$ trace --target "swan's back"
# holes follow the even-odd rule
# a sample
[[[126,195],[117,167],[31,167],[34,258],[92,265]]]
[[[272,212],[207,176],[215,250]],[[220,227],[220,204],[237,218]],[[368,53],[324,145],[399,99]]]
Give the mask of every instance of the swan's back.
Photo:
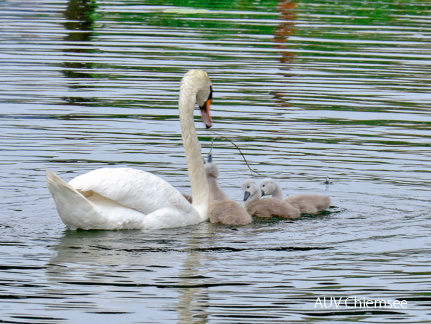
[[[61,219],[71,230],[82,229],[86,230],[93,229],[135,229],[142,228],[145,215],[133,209],[128,208],[109,199],[100,195],[93,191],[80,192],[72,186],[64,181],[54,173],[47,169],[47,185],[52,195]]]
[[[166,181],[150,173],[144,171],[128,168],[100,168],[79,176],[70,181],[69,184],[80,192],[85,196],[91,196],[92,192],[96,193],[128,208],[136,210],[144,214],[148,214],[156,210],[167,207],[177,209],[183,212],[188,213],[192,212],[193,208],[187,201],[182,194]]]
[[[200,214],[177,190],[164,180],[147,172],[126,168],[101,168],[79,176],[67,183],[47,169],[47,185],[53,197],[62,221],[71,229],[152,229],[169,228],[196,224],[202,221]]]

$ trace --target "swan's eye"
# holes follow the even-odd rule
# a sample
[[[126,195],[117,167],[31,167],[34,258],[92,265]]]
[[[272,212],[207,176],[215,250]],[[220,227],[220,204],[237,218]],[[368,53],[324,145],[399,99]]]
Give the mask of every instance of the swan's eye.
[[[263,184],[262,187],[265,187],[265,184]]]

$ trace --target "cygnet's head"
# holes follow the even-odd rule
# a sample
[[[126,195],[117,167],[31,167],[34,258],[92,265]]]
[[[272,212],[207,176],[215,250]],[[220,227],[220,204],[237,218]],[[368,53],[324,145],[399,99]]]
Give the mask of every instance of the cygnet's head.
[[[261,198],[261,193],[259,188],[257,184],[252,180],[246,180],[242,183],[241,188],[244,193],[244,196],[243,201],[247,203],[248,202],[252,202],[257,200]]]
[[[218,166],[214,163],[208,163],[204,164],[204,165],[207,178],[208,177],[212,177],[217,179],[219,175],[219,170]]]
[[[277,185],[275,181],[273,179],[269,178],[266,178],[262,180],[260,184],[260,188],[262,195],[262,196],[267,195],[271,195],[277,189]]]

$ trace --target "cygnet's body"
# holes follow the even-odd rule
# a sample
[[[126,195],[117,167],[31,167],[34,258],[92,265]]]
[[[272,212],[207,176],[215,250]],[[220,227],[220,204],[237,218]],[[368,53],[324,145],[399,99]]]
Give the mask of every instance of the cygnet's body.
[[[331,201],[329,197],[327,196],[311,194],[299,194],[293,195],[288,197],[283,200],[282,191],[279,185],[272,179],[267,178],[261,181],[260,188],[263,195],[272,195],[273,198],[286,202],[299,209],[302,214],[310,214],[314,215],[321,211],[326,210],[330,205]]]
[[[244,193],[244,203],[245,207],[250,214],[255,217],[264,218],[270,218],[274,217],[288,219],[295,219],[300,217],[300,213],[299,209],[294,207],[288,203],[279,200],[274,198],[269,198],[261,199],[261,191],[256,183],[252,180],[247,180],[243,182],[241,188]]]
[[[218,185],[217,180],[219,174],[219,170],[216,164],[212,163],[207,163],[205,166],[206,175],[210,191],[210,222],[227,225],[246,225],[252,223],[252,218],[243,207],[242,207],[236,202],[228,198]]]

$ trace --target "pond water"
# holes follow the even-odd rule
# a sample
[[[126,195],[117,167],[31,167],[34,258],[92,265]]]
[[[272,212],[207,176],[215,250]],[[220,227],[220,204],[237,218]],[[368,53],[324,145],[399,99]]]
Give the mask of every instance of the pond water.
[[[0,152],[1,217],[0,222],[0,321],[4,323],[277,323],[357,322],[368,323],[426,323],[431,319],[430,152],[431,130],[431,3],[422,0],[342,1],[305,0],[291,1],[160,1],[10,0],[0,2]],[[149,171],[163,177],[184,193],[190,193],[177,113],[178,85],[183,73],[192,68],[205,69],[213,80],[213,128],[207,131],[198,120],[198,132],[204,153],[208,153],[214,140],[213,155],[221,170],[219,184],[234,200],[241,201],[240,181],[246,178],[276,177],[286,193],[315,193],[331,195],[332,206],[328,214],[291,221],[258,222],[237,228],[208,224],[144,233],[140,231],[68,231],[61,221],[45,184],[45,166],[51,169],[67,180],[101,166],[127,166]],[[364,307],[365,300],[384,300],[388,307]]]

